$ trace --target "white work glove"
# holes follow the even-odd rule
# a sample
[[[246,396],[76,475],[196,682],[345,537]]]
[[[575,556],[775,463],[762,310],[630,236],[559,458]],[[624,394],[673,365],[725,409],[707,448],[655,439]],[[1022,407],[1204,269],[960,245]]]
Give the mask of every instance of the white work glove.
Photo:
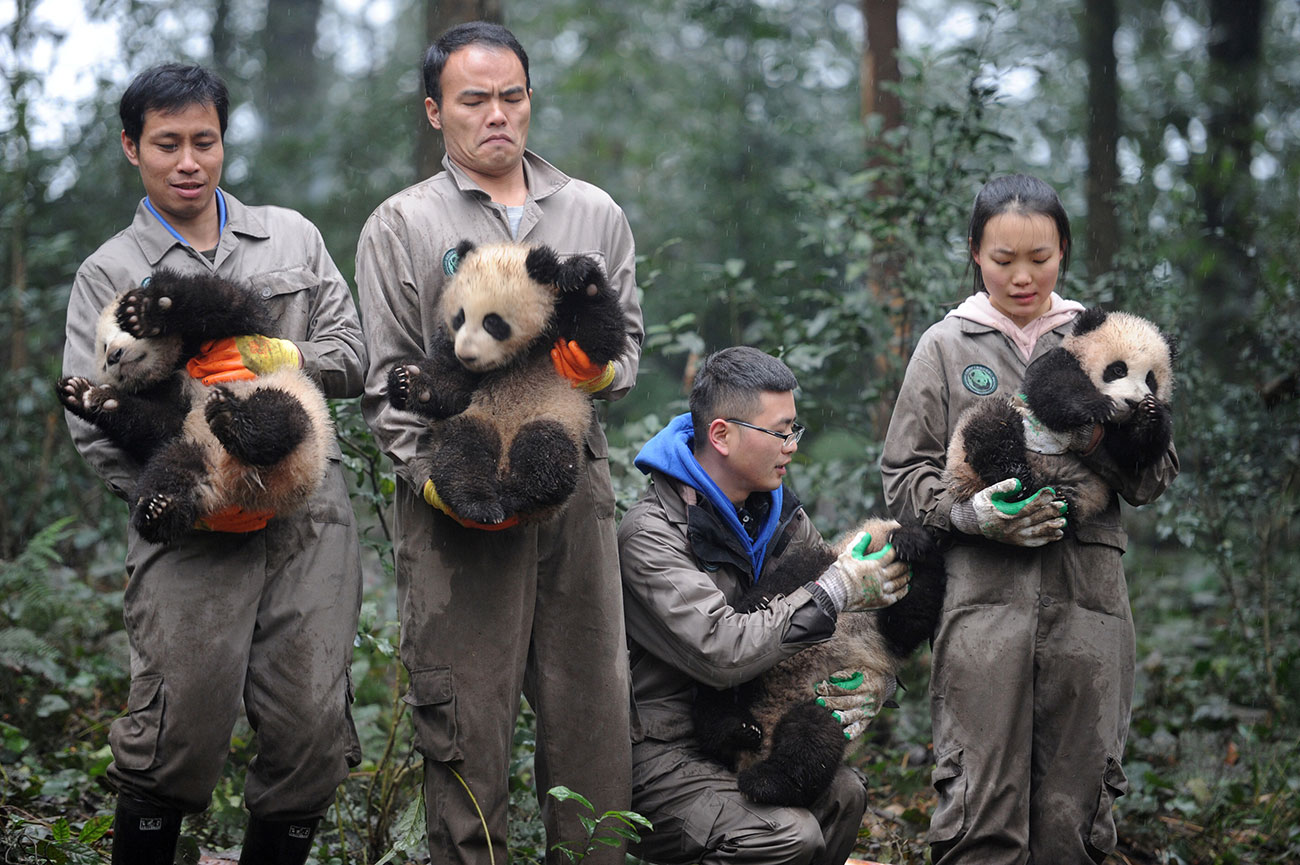
[[[861,532],[831,566],[815,582],[823,588],[838,612],[854,612],[883,608],[891,605],[906,595],[911,576],[909,564],[897,560],[892,545],[888,544],[875,553],[866,553],[872,538],[868,533]]]
[[[1052,487],[1044,487],[1023,501],[1007,501],[1011,497],[1017,495],[1023,487],[1018,478],[1008,478],[982,490],[968,501],[954,504],[951,511],[952,525],[962,532],[1017,546],[1036,547],[1059,540],[1064,536],[1066,503],[1057,497]]]
[[[831,710],[832,717],[842,726],[846,740],[852,741],[862,734],[889,699],[893,697],[897,687],[897,680],[893,676],[879,677],[869,681],[861,671],[842,670],[831,674],[828,679],[815,683],[816,704]]]

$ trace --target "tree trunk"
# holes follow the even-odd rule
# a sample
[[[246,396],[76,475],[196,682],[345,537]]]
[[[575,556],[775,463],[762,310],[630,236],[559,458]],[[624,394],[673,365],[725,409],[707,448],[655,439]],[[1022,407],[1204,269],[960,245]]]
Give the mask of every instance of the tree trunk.
[[[895,128],[902,124],[902,104],[895,88],[900,80],[898,57],[899,38],[897,24],[899,0],[860,0],[865,28],[861,69],[861,119],[865,122],[873,115],[878,116],[880,134]],[[905,344],[906,318],[903,314],[902,298],[892,287],[898,284],[897,274],[902,270],[897,251],[888,248],[881,250],[877,267],[868,272],[867,285],[875,301],[890,309],[895,339],[891,340],[890,351],[897,352],[898,347]],[[872,412],[874,434],[879,440],[887,430],[895,394],[883,391]],[[877,354],[872,361],[875,376],[883,380],[892,362],[887,354]],[[878,182],[872,191],[875,196],[897,196],[900,190],[885,182]],[[884,161],[877,148],[872,148],[866,164],[871,167]]]
[[[1194,319],[1194,338],[1206,361],[1225,376],[1239,376],[1240,350],[1258,351],[1259,341],[1251,337],[1259,325],[1257,307],[1260,276],[1250,253],[1254,231],[1253,182],[1250,173],[1251,149],[1255,136],[1254,119],[1259,104],[1258,81],[1263,64],[1262,41],[1266,12],[1264,0],[1210,0],[1209,72],[1205,92],[1209,112],[1205,153],[1193,170],[1203,210],[1205,229],[1199,270],[1205,274],[1200,283],[1200,309]]]
[[[1119,243],[1119,232],[1115,202],[1118,180],[1116,155],[1119,133],[1118,104],[1119,100],[1114,39],[1118,23],[1117,0],[1090,0],[1077,19],[1088,71],[1088,96],[1089,118],[1087,135],[1088,173],[1086,186],[1088,213],[1086,236],[1089,274],[1094,277],[1112,270]]]
[[[426,45],[432,44],[440,35],[453,26],[469,21],[482,20],[497,23],[504,23],[504,0],[426,0],[425,12],[426,32]],[[415,163],[418,178],[426,178],[441,170],[441,163],[445,152],[441,136],[426,122],[424,110],[419,111],[419,131],[416,144]]]
[[[896,92],[881,85],[897,85],[901,77],[897,57],[899,42],[897,23],[899,0],[860,0],[864,23],[864,48],[861,66],[861,116],[863,120],[872,114],[879,114],[883,121],[882,131],[894,128],[901,124],[901,104]]]

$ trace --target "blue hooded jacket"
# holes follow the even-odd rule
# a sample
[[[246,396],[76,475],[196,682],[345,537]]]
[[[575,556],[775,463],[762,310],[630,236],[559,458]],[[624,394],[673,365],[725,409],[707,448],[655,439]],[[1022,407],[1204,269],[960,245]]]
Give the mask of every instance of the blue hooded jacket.
[[[784,488],[780,487],[769,493],[771,504],[767,516],[756,537],[751,539],[736,513],[736,508],[699,463],[693,453],[693,430],[690,413],[685,413],[676,417],[645,445],[634,460],[634,465],[644,473],[658,471],[693,488],[712,503],[716,512],[749,556],[755,581],[761,573],[768,544],[780,524]]]

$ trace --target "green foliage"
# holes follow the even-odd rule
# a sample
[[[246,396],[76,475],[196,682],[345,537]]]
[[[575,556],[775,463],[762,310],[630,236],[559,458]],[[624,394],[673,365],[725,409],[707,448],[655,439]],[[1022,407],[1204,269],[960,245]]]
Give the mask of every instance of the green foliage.
[[[561,784],[547,791],[548,795],[560,802],[575,802],[582,809],[579,819],[587,834],[580,850],[575,843],[560,842],[550,848],[562,852],[571,863],[580,863],[600,847],[617,847],[626,843],[640,842],[640,830],[650,831],[654,828],[647,819],[636,812],[620,810],[609,810],[598,816],[589,800]]]

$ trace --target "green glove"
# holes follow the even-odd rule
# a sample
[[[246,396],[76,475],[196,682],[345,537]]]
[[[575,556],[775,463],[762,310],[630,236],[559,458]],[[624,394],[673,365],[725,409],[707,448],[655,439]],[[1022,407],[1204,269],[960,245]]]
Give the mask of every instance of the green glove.
[[[1018,501],[1011,500],[1021,491],[1023,485],[1018,478],[1009,478],[983,489],[968,501],[955,503],[950,515],[954,527],[967,534],[978,534],[990,539],[1017,546],[1036,547],[1059,540],[1064,536],[1066,503],[1058,498],[1052,487],[1044,487],[1026,499]]]
[[[853,612],[883,608],[891,605],[906,595],[911,574],[908,564],[897,560],[891,544],[874,553],[867,553],[871,542],[871,536],[861,531],[848,547],[816,582],[824,589],[839,612]]]
[[[834,719],[841,724],[846,739],[850,741],[858,738],[895,692],[897,684],[894,676],[875,676],[869,679],[860,671],[841,670],[831,674],[827,679],[814,684],[817,705],[830,709]]]

